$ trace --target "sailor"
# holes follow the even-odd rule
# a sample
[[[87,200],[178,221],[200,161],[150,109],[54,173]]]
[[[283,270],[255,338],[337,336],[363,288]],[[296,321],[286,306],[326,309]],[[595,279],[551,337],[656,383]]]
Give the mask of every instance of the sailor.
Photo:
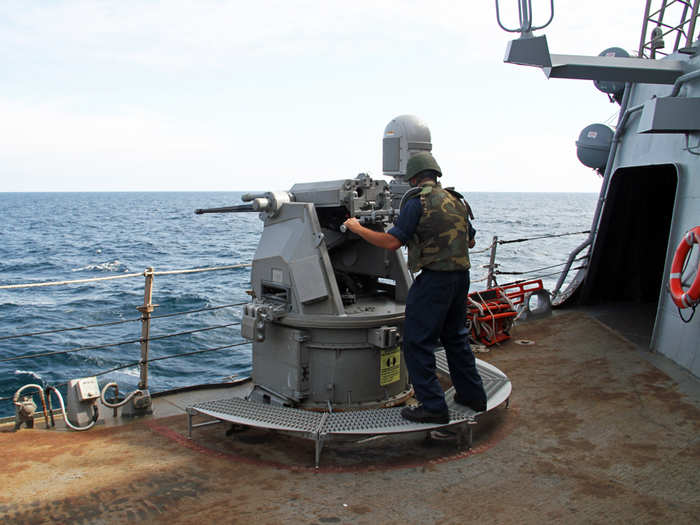
[[[437,180],[442,174],[439,165],[430,152],[418,152],[408,159],[405,176],[411,186],[394,227],[387,232],[378,232],[362,226],[356,218],[350,218],[345,221],[345,226],[368,242],[381,248],[395,250],[405,244],[408,248],[408,266],[414,272],[421,271],[410,288],[406,302],[403,350],[409,375],[419,406],[402,408],[401,415],[406,419],[416,422],[448,424],[450,418],[443,391],[436,375],[435,350],[440,340],[445,349],[451,377],[456,391],[455,401],[478,412],[486,410],[486,395],[468,340],[468,332],[465,326],[467,297],[470,281],[468,247],[473,246],[473,230],[469,221],[469,208],[459,193],[442,188]]]

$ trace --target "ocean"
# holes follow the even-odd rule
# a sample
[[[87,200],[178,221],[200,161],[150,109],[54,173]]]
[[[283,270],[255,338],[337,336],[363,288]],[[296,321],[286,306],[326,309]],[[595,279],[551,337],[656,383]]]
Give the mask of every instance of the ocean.
[[[0,285],[86,279],[142,272],[149,266],[158,271],[216,267],[250,263],[263,225],[255,213],[194,215],[195,208],[218,207],[240,203],[241,192],[127,192],[123,193],[0,193],[3,227],[0,233]],[[143,276],[90,283],[21,289],[0,289],[0,417],[15,414],[10,398],[24,384],[61,385],[71,379],[95,375],[139,360],[140,314],[136,308],[143,303],[144,280]],[[188,333],[150,341],[150,359],[214,348],[244,341],[239,334],[240,305],[248,300],[249,267],[211,272],[156,276],[153,289],[154,316],[164,316],[152,321],[150,338],[176,333]],[[472,290],[484,289],[492,237],[507,241],[589,230],[598,194],[568,193],[464,193],[474,210],[477,244],[472,253]],[[251,372],[250,344],[149,363],[149,387],[152,393],[200,383],[215,383],[248,376]],[[498,275],[499,283],[542,277],[546,289],[553,290],[559,270],[573,248],[585,240],[586,235],[580,234],[498,245],[496,261],[501,272],[528,272],[521,275]],[[132,366],[98,376],[100,385],[116,380],[122,393],[135,389],[139,378],[138,367]],[[107,347],[11,361],[7,359],[123,342],[134,342]],[[54,332],[62,329],[107,324],[91,328]],[[184,315],[168,315],[195,311]]]

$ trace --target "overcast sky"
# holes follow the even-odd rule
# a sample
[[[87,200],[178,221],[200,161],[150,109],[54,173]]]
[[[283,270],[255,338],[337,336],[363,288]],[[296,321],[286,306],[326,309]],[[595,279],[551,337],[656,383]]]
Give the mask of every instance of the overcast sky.
[[[2,0],[0,10],[0,191],[285,190],[296,182],[350,178],[363,171],[380,177],[382,136],[386,124],[398,114],[418,114],[431,128],[434,153],[450,185],[469,191],[599,191],[600,178],[576,159],[575,142],[581,129],[592,122],[607,122],[618,109],[588,81],[546,79],[541,70],[502,63],[509,36],[497,26],[494,1],[283,0],[51,1]],[[645,2],[629,0],[558,0],[553,23],[545,30],[552,53],[594,55],[614,45],[636,53]],[[549,2],[534,0],[536,23],[549,16]],[[514,26],[512,14],[518,0],[501,0],[504,18]]]

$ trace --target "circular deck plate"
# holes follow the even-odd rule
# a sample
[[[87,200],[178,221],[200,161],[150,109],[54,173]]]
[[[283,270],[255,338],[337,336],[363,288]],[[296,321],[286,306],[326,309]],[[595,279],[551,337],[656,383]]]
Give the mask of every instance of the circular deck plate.
[[[454,403],[454,392],[452,388],[446,389],[446,398],[450,412],[450,421],[447,425],[414,423],[400,417],[401,407],[328,413],[312,412],[293,408],[262,404],[236,398],[197,403],[187,409],[192,414],[209,416],[224,422],[232,423],[230,437],[222,439],[221,427],[210,427],[206,430],[195,429],[193,437],[198,444],[239,458],[251,456],[283,467],[300,468],[308,464],[316,443],[333,443],[323,448],[323,464],[333,464],[335,468],[376,468],[381,465],[390,468],[416,462],[423,463],[473,453],[479,448],[487,445],[490,435],[497,429],[504,414],[487,414],[508,400],[512,389],[510,380],[495,366],[478,359],[477,364],[487,395],[487,412],[477,413],[467,407]],[[456,435],[454,440],[426,440],[431,430],[455,427]],[[472,450],[455,448],[457,444],[464,445],[462,437],[470,430],[465,427],[479,423],[478,430]],[[449,374],[444,351],[436,352],[438,372]],[[300,450],[307,451],[298,457]]]

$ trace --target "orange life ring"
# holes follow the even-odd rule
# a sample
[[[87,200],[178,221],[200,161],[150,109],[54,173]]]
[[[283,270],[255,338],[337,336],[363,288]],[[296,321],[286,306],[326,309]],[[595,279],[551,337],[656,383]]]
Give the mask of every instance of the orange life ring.
[[[694,243],[700,245],[700,226],[697,226],[686,233],[677,248],[674,257],[671,268],[670,279],[670,290],[674,303],[680,308],[684,308],[691,307],[700,301],[700,267],[688,292],[684,291],[681,284],[681,275],[686,259]]]

